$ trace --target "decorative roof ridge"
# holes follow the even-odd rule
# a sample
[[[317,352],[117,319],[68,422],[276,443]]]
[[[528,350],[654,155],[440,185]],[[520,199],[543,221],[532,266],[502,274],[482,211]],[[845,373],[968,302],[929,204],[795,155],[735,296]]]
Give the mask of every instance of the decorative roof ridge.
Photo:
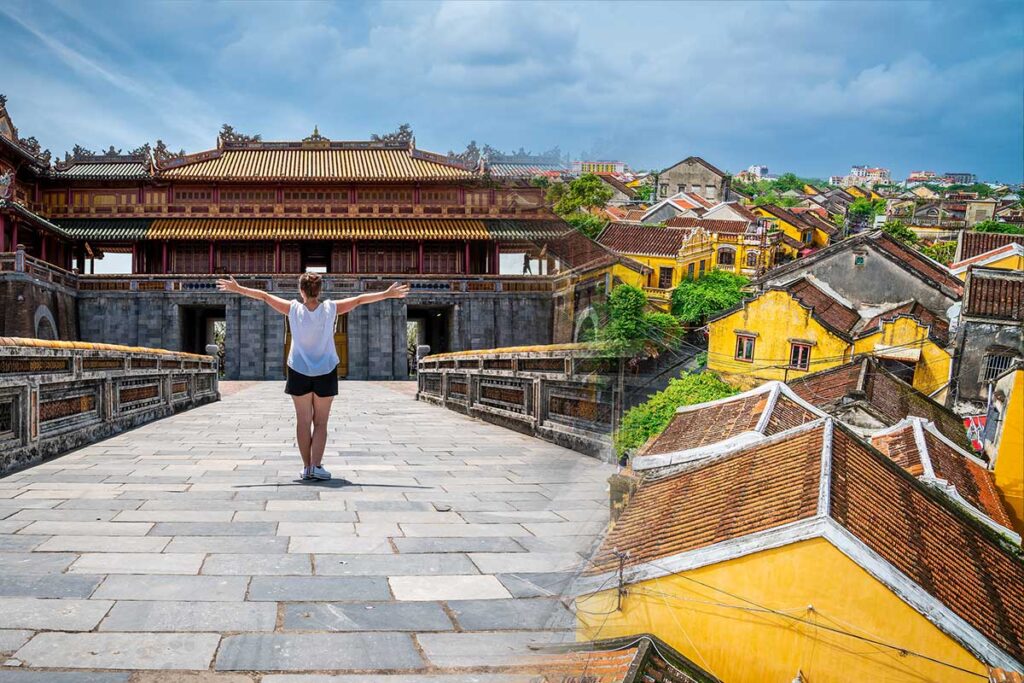
[[[1012,242],[1000,246],[988,251],[952,264],[948,267],[951,272],[955,274],[965,273],[971,267],[977,267],[986,265],[993,260],[997,260],[1003,258],[1011,253],[1018,256],[1024,256],[1024,235],[1022,235],[1019,242]]]
[[[137,163],[150,163],[152,153],[150,145],[146,143],[141,146],[125,153],[111,145],[107,150],[97,153],[76,144],[71,152],[65,152],[64,159],[55,161],[53,167],[55,171],[64,171],[76,165],[83,164]]]

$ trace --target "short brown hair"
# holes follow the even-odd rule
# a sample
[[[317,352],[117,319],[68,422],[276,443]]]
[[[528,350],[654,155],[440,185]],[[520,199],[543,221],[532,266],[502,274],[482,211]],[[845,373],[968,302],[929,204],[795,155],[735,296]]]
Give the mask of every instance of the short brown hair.
[[[322,277],[319,273],[311,272],[305,272],[299,278],[299,289],[310,298],[319,298],[322,286]]]

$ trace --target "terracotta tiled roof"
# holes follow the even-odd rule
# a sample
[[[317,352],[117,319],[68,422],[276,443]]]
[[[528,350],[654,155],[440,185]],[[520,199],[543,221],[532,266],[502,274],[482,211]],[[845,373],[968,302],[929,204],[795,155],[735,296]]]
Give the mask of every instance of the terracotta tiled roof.
[[[565,175],[570,170],[559,164],[512,163],[487,163],[487,171],[491,176],[505,178],[530,178],[538,176]]]
[[[924,464],[926,460],[935,478],[942,480],[955,487],[956,492],[973,507],[1006,529],[1012,529],[1012,523],[1004,505],[997,492],[992,475],[986,468],[983,462],[952,446],[933,431],[934,427],[924,424],[919,420],[911,420],[891,429],[872,436],[870,440],[873,445],[914,476],[931,476]]]
[[[784,288],[801,303],[812,310],[812,315],[841,335],[849,336],[857,324],[861,321],[861,316],[856,311],[836,299],[830,294],[821,289],[806,278],[801,278]]]
[[[154,220],[147,235],[147,239],[193,240],[340,239],[366,239],[371,240],[448,239],[490,240],[491,236],[482,220],[464,219],[345,219],[283,218],[223,219],[170,218]]]
[[[937,283],[941,284],[958,293],[963,293],[963,283],[946,268],[940,264],[926,257],[916,250],[883,232],[879,231],[878,233],[872,233],[871,241],[884,251],[892,256],[899,262]]]
[[[56,219],[59,225],[73,238],[106,241],[131,240],[145,239],[153,219],[79,219]]]
[[[1012,243],[1024,244],[1024,235],[1016,235],[996,233],[989,233],[970,231],[963,231],[959,234],[956,258],[960,261],[972,258]]]
[[[709,232],[724,234],[744,234],[748,229],[750,225],[747,221],[720,219],[709,219],[681,216],[677,216],[665,220],[665,226],[675,228],[695,228],[700,227]]]
[[[634,222],[638,222],[642,221],[643,217],[647,212],[647,210],[641,209],[628,209],[623,217],[624,221]]]
[[[963,310],[964,315],[999,320],[1018,322],[1024,321],[1024,273],[999,269],[973,268],[968,272],[967,289]]]
[[[652,469],[689,460],[687,453],[692,453],[708,445],[772,435],[823,417],[825,413],[803,403],[797,395],[780,382],[768,382],[752,390],[727,398],[699,405],[679,408],[666,428],[642,448],[640,454],[633,458],[633,466],[637,471]],[[656,457],[674,453],[680,457]]]
[[[527,672],[540,675],[530,679],[530,683],[654,683],[717,683],[718,679],[706,672],[658,638],[647,634],[572,645],[569,652],[552,656],[528,667]]]
[[[278,147],[251,149],[222,149],[190,156],[159,172],[159,176],[176,180],[324,180],[454,180],[474,177],[473,173],[459,166],[437,160],[436,155],[416,155],[415,150],[374,146],[368,142],[363,148],[287,149]]]
[[[599,243],[619,253],[628,254],[674,257],[678,254],[683,240],[687,238],[691,231],[673,228],[625,223],[610,223],[596,239]]]
[[[757,221],[760,218],[747,207],[741,203],[736,201],[725,202],[731,209],[742,216],[746,221],[753,222]]]
[[[801,216],[799,216],[783,208],[773,204],[764,204],[757,207],[768,213],[772,216],[791,224],[800,229],[807,229],[813,227]]]
[[[606,536],[588,572],[593,574],[616,569],[620,561],[613,551],[629,551],[626,566],[634,566],[816,516],[824,429],[817,427],[768,444],[761,442],[723,458],[711,458],[690,469],[661,478],[642,481],[623,512]]]
[[[806,223],[815,227],[830,236],[835,236],[838,232],[838,228],[831,223],[821,218],[814,211],[807,211],[800,214],[800,218]]]
[[[781,235],[781,241],[788,246],[799,251],[800,250],[804,249],[807,245],[800,241],[783,232]]]
[[[544,242],[550,252],[574,269],[589,270],[614,263],[619,263],[640,273],[651,273],[651,268],[629,258],[621,255],[573,229],[554,239]]]
[[[937,343],[944,347],[949,341],[949,322],[917,301],[911,301],[895,307],[877,315],[866,321],[864,325],[858,330],[858,336],[863,336],[875,333],[882,328],[884,323],[893,321],[900,317],[912,317],[929,328],[929,336]]]
[[[984,266],[988,264],[1013,255],[1024,256],[1024,237],[1018,242],[1012,242],[992,250],[967,259],[950,264],[949,269],[955,274],[964,273],[970,266]]]
[[[833,437],[830,512],[832,517],[890,564],[1016,659],[1024,658],[1024,583],[1024,563],[1012,555],[977,521],[960,512],[945,496],[928,491],[926,486],[909,477],[887,458],[868,448],[844,430],[836,429]]]
[[[884,369],[878,362],[871,358],[861,358],[846,364],[804,376],[789,383],[792,390],[804,400],[842,420],[845,413],[855,406],[862,406],[885,426],[892,426],[909,417],[919,417],[935,424],[942,434],[968,452],[972,448],[962,419],[950,410]]]

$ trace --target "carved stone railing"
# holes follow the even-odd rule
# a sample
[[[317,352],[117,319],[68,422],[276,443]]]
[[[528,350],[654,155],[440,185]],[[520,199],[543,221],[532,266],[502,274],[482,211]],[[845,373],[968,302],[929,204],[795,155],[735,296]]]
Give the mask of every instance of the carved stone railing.
[[[0,253],[0,274],[7,272],[21,273],[36,280],[58,284],[76,290],[78,283],[78,277],[77,273],[69,271],[26,254],[24,246],[19,244],[14,252],[6,252]]]
[[[153,349],[81,342],[46,341],[37,339],[0,337],[0,475],[173,413],[219,399],[217,362],[214,357]]]
[[[620,365],[622,361],[589,344],[564,344],[547,346],[514,347],[433,355],[422,358],[418,364],[418,399],[429,402],[551,441],[580,452],[611,461],[611,434],[621,410]]]

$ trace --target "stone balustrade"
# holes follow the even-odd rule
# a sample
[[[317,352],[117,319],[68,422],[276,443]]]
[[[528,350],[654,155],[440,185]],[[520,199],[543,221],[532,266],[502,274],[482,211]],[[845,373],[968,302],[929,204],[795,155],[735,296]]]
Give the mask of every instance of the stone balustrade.
[[[622,391],[620,379],[621,359],[609,356],[593,344],[562,344],[543,346],[512,347],[431,355],[423,357],[418,363],[418,399],[432,403],[542,438],[583,453],[611,461],[611,435],[621,411]]]
[[[24,338],[0,337],[0,475],[173,413],[219,399],[217,362],[214,357],[147,348],[82,342],[66,342]]]

